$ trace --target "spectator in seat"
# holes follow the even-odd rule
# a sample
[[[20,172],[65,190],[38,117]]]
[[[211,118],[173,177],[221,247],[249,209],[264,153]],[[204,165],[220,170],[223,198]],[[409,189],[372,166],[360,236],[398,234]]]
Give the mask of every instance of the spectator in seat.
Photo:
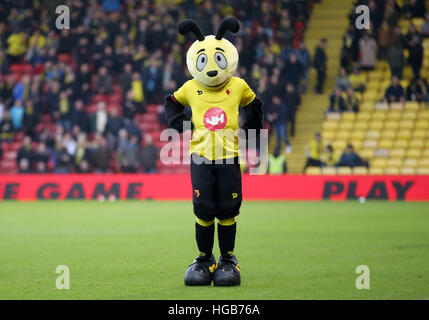
[[[348,144],[346,149],[341,156],[338,163],[338,166],[344,166],[354,168],[352,167],[360,166],[364,166],[368,167],[368,163],[361,158],[354,150],[353,145],[349,144]]]
[[[291,136],[294,137],[295,133],[295,121],[296,113],[297,109],[300,104],[300,95],[297,88],[295,87],[290,83],[288,83],[287,85],[286,83],[286,88],[285,93],[283,99],[285,104],[286,110],[286,116],[287,126],[290,122],[290,128]]]
[[[120,76],[119,81],[120,87],[121,85],[122,92],[128,92],[130,89],[131,91],[132,82],[132,78],[133,74],[132,71],[132,67],[131,63],[127,63],[124,65],[124,69]]]
[[[327,145],[321,154],[321,166],[324,167],[331,167],[335,166],[338,162],[338,159],[334,152],[332,145]]]
[[[29,162],[30,165],[33,157],[32,139],[28,136],[25,136],[23,139],[22,144],[19,150],[18,151],[16,160],[17,162],[18,167],[19,166],[22,159],[27,159]]]
[[[98,76],[96,82],[96,92],[99,94],[111,94],[113,90],[113,81],[112,77],[109,73],[108,75],[108,70],[106,67],[102,67],[99,69]]]
[[[46,171],[47,166],[49,159],[49,154],[47,150],[46,144],[43,142],[39,142],[35,151],[32,157],[32,167],[36,168],[37,173],[42,173],[40,172],[41,170],[39,169],[43,168],[43,171]]]
[[[316,133],[314,139],[309,142],[309,145],[307,149],[307,161],[303,171],[305,173],[307,167],[312,166],[320,167],[322,163],[321,161],[322,145],[322,138],[320,133]]]
[[[375,40],[371,37],[370,37],[369,33],[364,33],[363,37],[359,40],[360,63],[361,69],[364,70],[373,70],[376,64],[377,60],[377,44]]]
[[[132,88],[133,100],[137,107],[137,109],[141,110],[143,112],[145,111],[142,109],[144,101],[144,97],[143,84],[139,73],[135,72],[132,76]]]
[[[119,131],[124,127],[124,122],[123,118],[119,115],[119,111],[115,108],[114,108],[110,110],[110,115],[106,124],[105,131],[108,141],[109,146],[113,149],[116,145],[116,141],[118,136]]]
[[[34,172],[38,174],[43,174],[48,173],[47,167],[46,163],[42,162],[37,162],[35,167],[35,171]]]
[[[281,73],[285,79],[281,79],[283,83],[291,83],[295,88],[299,88],[301,80],[303,76],[304,72],[303,67],[300,61],[299,61],[295,52],[291,52],[289,56],[289,61],[286,62]]]
[[[90,102],[91,88],[91,75],[88,64],[84,63],[80,66],[78,74],[77,72],[76,82],[81,86],[78,89],[78,94],[84,102],[85,104],[89,104]]]
[[[379,51],[378,49],[379,55],[380,59],[386,59],[388,50],[394,43],[396,38],[395,29],[388,24],[387,20],[383,20],[382,24],[381,25],[378,30],[378,43]]]
[[[271,175],[276,175],[283,174],[287,172],[287,167],[285,155],[280,152],[280,148],[276,148],[273,153],[269,155],[268,164],[268,173]]]
[[[429,89],[428,85],[424,79],[420,78],[421,79],[414,79],[412,80],[407,88],[406,93],[406,99],[410,101],[415,101],[419,102],[428,101],[428,97]]]
[[[15,100],[26,101],[28,98],[28,94],[30,90],[30,76],[27,74],[22,77],[22,79],[14,86],[13,91],[13,99]]]
[[[90,119],[88,114],[84,109],[83,101],[81,100],[77,100],[74,104],[74,108],[70,113],[70,118],[71,126],[78,126],[81,130],[81,131],[85,133],[89,133],[90,129]]]
[[[15,100],[15,104],[11,107],[10,112],[10,116],[12,121],[13,127],[14,130],[17,131],[21,130],[23,126],[24,112],[24,107],[21,100]]]
[[[387,52],[387,60],[389,64],[391,72],[391,74],[396,76],[400,79],[402,79],[402,72],[404,64],[404,54],[403,52],[404,50],[400,42],[401,41],[396,41],[394,45],[389,48]]]
[[[138,164],[139,161],[138,156],[139,149],[138,146],[138,138],[134,135],[129,138],[128,143],[122,145],[119,149],[119,153],[121,168],[123,172],[128,173],[133,173],[137,172]]]
[[[423,58],[423,52],[424,50],[421,42],[419,37],[417,36],[413,36],[413,37],[409,44],[409,52],[408,63],[411,65],[415,79],[419,79],[420,77],[420,71],[422,66]]]
[[[359,110],[359,100],[355,94],[352,88],[349,88],[347,91],[347,95],[345,101],[345,107],[346,107],[345,111],[349,112],[353,112],[357,113]]]
[[[75,140],[73,138],[71,134],[72,133],[67,132],[64,134],[63,141],[63,145],[67,151],[70,156],[74,156],[76,154],[77,144]]]
[[[392,76],[392,83],[386,90],[384,100],[389,103],[394,102],[404,102],[405,100],[405,95],[404,90],[400,84],[397,76]]]
[[[334,91],[335,92],[331,94],[329,98],[330,100],[330,105],[328,111],[331,112],[341,112],[346,111],[346,107],[344,99],[342,95],[342,93],[341,89],[337,88],[335,88]]]
[[[12,142],[13,132],[13,126],[12,121],[10,117],[10,113],[9,110],[5,110],[4,112],[2,121],[0,123],[0,137],[1,141],[8,142]]]
[[[302,92],[305,93],[307,87],[309,74],[309,70],[311,66],[311,57],[309,52],[304,42],[302,40],[299,44],[298,48],[295,50],[298,60],[301,64],[303,68],[303,72],[302,76],[303,82],[302,88]]]
[[[281,149],[282,142],[285,142],[287,151],[287,153],[290,153],[292,148],[287,134],[286,110],[285,104],[281,101],[280,96],[274,95],[271,100],[271,107],[268,112],[269,112],[267,116],[272,119],[272,123],[275,129],[276,137],[276,147]]]
[[[366,79],[365,75],[361,72],[360,73],[359,67],[354,67],[352,72],[349,78],[350,78],[350,83],[353,90],[358,92],[362,92],[365,90],[366,86]]]
[[[99,134],[103,134],[105,131],[106,126],[109,118],[106,108],[105,102],[101,101],[97,104],[97,110],[92,117],[92,131]]]
[[[347,71],[343,68],[340,68],[339,75],[336,79],[336,88],[338,88],[342,91],[344,91],[348,90],[351,86],[350,79],[346,72]]]
[[[143,148],[141,149],[139,157],[139,161],[142,169],[144,173],[156,173],[157,171],[156,164],[159,157],[159,152],[158,148],[154,145],[153,144],[153,138],[151,135],[147,134],[144,136],[145,144]]]
[[[79,135],[79,136],[77,140],[76,149],[74,156],[74,160],[75,170],[79,172],[79,170],[83,168],[82,167],[83,162],[85,162],[89,164],[91,160],[90,155],[91,157],[90,152],[88,148],[87,147],[87,143],[86,138],[84,134]],[[89,170],[89,166],[83,165],[84,169],[86,166]]]
[[[6,109],[6,106],[2,98],[0,96],[0,124],[3,119],[4,113]]]
[[[39,115],[36,111],[34,107],[33,102],[32,100],[27,100],[25,104],[25,109],[23,121],[24,131],[25,129],[25,134],[30,135],[32,138],[36,138],[34,136],[34,131],[39,122]]]
[[[93,159],[94,157],[94,165],[96,169],[96,172],[101,173],[105,173],[108,171],[111,159],[111,151],[107,144],[107,141],[105,137],[101,136],[98,140],[98,144],[94,152]]]
[[[123,110],[123,114],[125,118],[129,119],[133,119],[137,111],[137,104],[138,104],[134,99],[134,97],[133,90],[130,90],[126,92],[125,98],[122,106]]]
[[[31,173],[30,162],[28,159],[24,158],[19,161],[18,168],[18,172],[21,174],[26,174]]]
[[[423,0],[411,0],[404,2],[403,6],[402,11],[404,15],[407,19],[416,18],[424,18],[426,12],[425,1]]]
[[[70,167],[72,163],[72,159],[69,153],[65,147],[62,141],[59,139],[56,144],[55,153],[55,173],[67,173],[70,171]]]
[[[429,13],[426,13],[425,18],[425,20],[421,27],[421,35],[426,38],[429,37]]]
[[[314,56],[313,63],[313,67],[316,69],[317,73],[317,83],[315,88],[316,92],[316,93],[320,94],[323,93],[323,86],[326,78],[327,68],[327,54],[326,56],[327,40],[325,39],[321,39],[320,43],[317,47]]]

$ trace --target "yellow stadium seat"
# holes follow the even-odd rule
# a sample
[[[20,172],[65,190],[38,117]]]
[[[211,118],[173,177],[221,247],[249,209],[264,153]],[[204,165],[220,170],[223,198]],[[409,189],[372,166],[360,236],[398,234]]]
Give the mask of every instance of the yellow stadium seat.
[[[338,121],[332,120],[327,120],[329,121],[324,121],[322,127],[325,130],[329,129],[332,130],[336,130],[338,127]]]
[[[368,126],[368,122],[367,120],[363,121],[362,120],[360,121],[358,120],[355,124],[354,129],[357,130],[367,130]]]
[[[341,130],[352,130],[354,126],[354,123],[351,121],[341,121],[339,124],[338,129]]]
[[[429,168],[417,168],[416,173],[418,174],[429,175]]]
[[[411,141],[410,139],[408,146],[411,148],[418,148],[422,149],[424,146],[424,140],[422,139],[412,139]]]
[[[385,164],[389,167],[401,167],[402,165],[403,160],[400,158],[395,158],[397,157],[393,158],[387,159],[387,164]]]
[[[421,149],[411,148],[413,149],[409,149],[406,153],[406,157],[409,158],[416,158],[416,159],[421,157],[422,153]]]
[[[366,138],[371,139],[379,139],[381,136],[380,131],[376,130],[368,130],[366,134]]]
[[[374,110],[375,105],[373,101],[364,101],[364,102],[360,104],[360,111],[370,111]]]
[[[343,150],[345,149],[347,145],[347,141],[345,140],[335,140],[334,142],[333,140],[332,146],[334,149],[335,150]]]
[[[392,102],[391,104],[390,102],[389,108],[392,110],[403,110],[404,108],[404,104],[400,102]]]
[[[355,167],[352,169],[352,173],[356,175],[364,175],[368,174],[368,169],[365,167]]]
[[[322,136],[324,140],[333,140],[335,138],[336,132],[337,131],[328,130],[330,131],[324,131],[322,132]]]
[[[382,131],[381,136],[384,139],[394,139],[396,137],[396,133],[398,133],[394,130],[389,129],[387,130]]]
[[[397,139],[399,140],[394,140],[393,143],[393,148],[399,148],[403,149],[408,147],[408,140],[404,139]]]
[[[322,174],[327,175],[336,175],[337,171],[336,173],[336,168],[332,167],[325,167],[323,168],[322,169]]]
[[[350,142],[356,150],[361,149],[363,142],[362,140],[351,140]]]
[[[418,129],[428,129],[429,127],[429,120],[422,119],[424,120],[417,120],[415,124],[415,128]]]
[[[391,149],[393,146],[393,140],[391,139],[383,139],[378,141],[378,148],[387,149]]]
[[[385,168],[384,172],[385,174],[394,175],[399,174],[399,167],[388,167],[386,168]]]
[[[397,130],[399,128],[399,124],[398,121],[395,120],[391,121],[393,120],[389,120],[387,121],[386,121],[385,125],[385,129]]]
[[[374,112],[372,116],[372,120],[374,121],[375,120],[381,120],[381,121],[386,119],[387,117],[387,112],[383,110],[378,110]]]
[[[376,103],[374,108],[378,111],[379,110],[384,110],[382,111],[389,110],[389,106],[388,103],[384,102],[380,102]]]
[[[421,158],[423,159],[419,159],[418,162],[418,166],[421,167],[425,167],[429,168],[429,158]]]
[[[412,129],[414,126],[414,121],[410,120],[401,120],[399,123],[399,128],[402,129]]]
[[[429,158],[429,149],[424,149],[422,152],[422,158]]]
[[[416,173],[416,168],[412,167],[402,167],[399,172],[400,174],[413,175]]]
[[[412,134],[412,137],[415,138],[419,138],[423,139],[426,138],[427,134],[427,130],[421,129],[415,129]]]
[[[401,148],[395,148],[390,150],[390,157],[395,158],[404,158],[405,156],[405,150]]]
[[[405,104],[405,110],[415,110],[413,111],[419,110],[419,106],[420,107],[418,102],[412,101],[407,101]]]
[[[353,112],[343,112],[342,115],[342,120],[345,121],[345,120],[354,121],[356,118],[356,114]]]
[[[397,120],[401,119],[402,114],[401,111],[396,110],[392,110],[388,112],[386,116],[387,120]]]
[[[411,132],[410,130],[406,130],[402,129],[404,130],[399,130],[397,136],[397,138],[401,138],[408,139],[411,137]]]
[[[402,115],[402,119],[405,120],[415,120],[417,117],[417,113],[414,111],[405,111]]]
[[[307,168],[305,173],[308,175],[320,175],[322,173],[320,167],[309,167]]]
[[[415,159],[405,159],[403,163],[403,166],[406,167],[417,167],[418,163],[419,162]]]
[[[369,112],[359,112],[357,115],[357,119],[360,120],[369,120],[371,117],[371,113]]]
[[[387,159],[383,158],[377,158],[373,159],[370,163],[371,167],[382,167],[382,168],[386,167],[387,163]]]
[[[381,130],[383,128],[384,124],[384,122],[380,120],[374,120],[370,122],[369,127],[370,130]]]
[[[327,112],[326,115],[326,119],[329,120],[341,120],[341,113],[337,112]]]
[[[349,167],[339,167],[337,170],[337,174],[342,175],[351,175],[352,173],[352,169]]]
[[[378,175],[384,174],[384,169],[381,167],[370,167],[369,170],[369,174]]]
[[[357,130],[353,131],[350,137],[351,139],[356,140],[363,140],[365,138],[366,134],[366,132],[362,130]]]
[[[418,119],[421,120],[429,120],[429,110],[424,110],[420,112],[418,116]]]
[[[365,159],[372,159],[374,157],[375,151],[373,148],[366,148],[361,150],[360,149],[359,154],[360,156]]]

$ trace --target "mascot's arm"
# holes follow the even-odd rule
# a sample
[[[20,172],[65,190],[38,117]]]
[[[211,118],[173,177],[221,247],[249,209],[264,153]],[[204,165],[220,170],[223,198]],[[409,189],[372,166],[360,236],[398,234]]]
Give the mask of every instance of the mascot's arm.
[[[167,121],[170,127],[173,128],[179,132],[183,132],[183,121],[192,121],[185,113],[185,107],[181,104],[175,99],[174,99],[173,95],[169,95],[165,97],[165,109]],[[191,124],[192,129],[194,124]]]
[[[258,97],[254,97],[256,98],[249,104],[243,108],[244,123],[241,128],[245,130],[247,136],[248,129],[256,129],[257,135],[259,135],[260,131],[264,127],[263,120],[264,115],[263,102]]]

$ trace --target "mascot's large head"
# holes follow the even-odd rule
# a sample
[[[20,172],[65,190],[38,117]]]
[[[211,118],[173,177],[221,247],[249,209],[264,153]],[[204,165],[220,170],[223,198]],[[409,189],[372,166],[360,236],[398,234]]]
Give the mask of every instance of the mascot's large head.
[[[191,32],[195,34],[198,40],[195,41],[188,50],[186,60],[188,69],[192,76],[201,84],[206,87],[215,89],[223,85],[232,77],[236,70],[239,58],[237,50],[232,43],[223,37],[228,30],[234,33],[239,31],[239,24],[236,18],[226,18],[222,20],[215,37],[214,35],[205,36],[198,24],[194,21],[189,19],[184,20],[179,23],[178,30],[183,35]]]

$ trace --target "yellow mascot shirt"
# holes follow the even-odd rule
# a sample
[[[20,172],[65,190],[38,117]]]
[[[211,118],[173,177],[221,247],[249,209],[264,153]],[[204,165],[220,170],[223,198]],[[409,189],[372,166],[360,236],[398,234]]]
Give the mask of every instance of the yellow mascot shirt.
[[[233,77],[220,89],[212,90],[201,85],[197,80],[193,79],[188,81],[173,94],[175,100],[184,106],[190,106],[192,111],[192,122],[194,126],[191,143],[190,151],[212,160],[231,158],[238,156],[238,118],[240,105],[244,107],[250,104],[255,99],[255,94],[243,79],[237,77]]]

